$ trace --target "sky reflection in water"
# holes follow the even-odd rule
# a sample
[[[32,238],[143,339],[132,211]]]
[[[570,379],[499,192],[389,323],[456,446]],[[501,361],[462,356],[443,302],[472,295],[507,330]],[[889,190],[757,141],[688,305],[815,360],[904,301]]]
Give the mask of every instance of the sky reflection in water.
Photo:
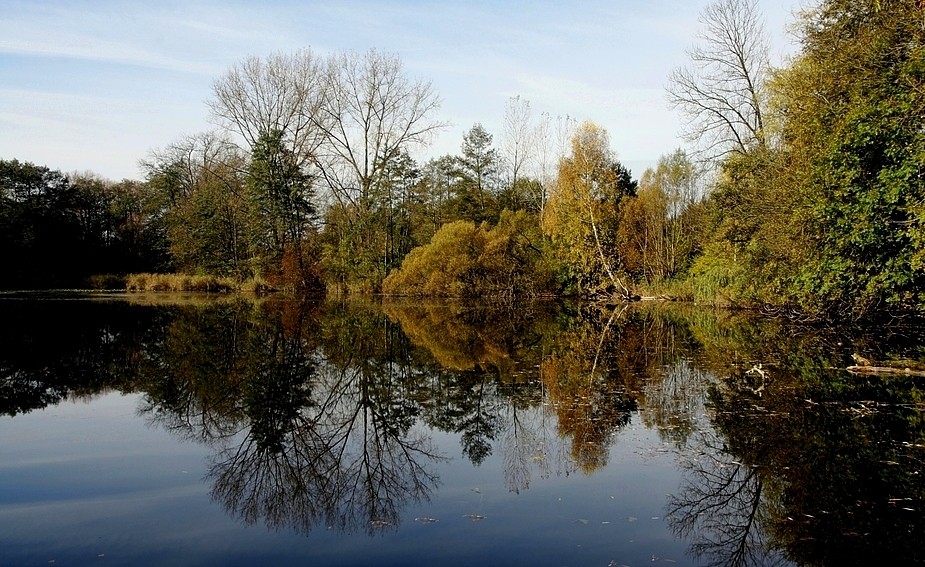
[[[694,310],[545,305],[482,309],[457,305],[193,301],[179,305],[159,299],[152,305],[121,301],[0,301],[5,327],[0,358],[0,565],[88,564],[102,560],[139,564],[234,564],[273,563],[469,565],[473,563],[571,565],[855,563],[874,558],[919,562],[923,522],[919,471],[924,457],[921,388],[910,378],[856,378],[834,369],[857,348],[920,358],[921,345],[901,334],[873,343],[862,334],[796,332],[774,322]],[[767,380],[745,372],[760,361],[770,370]]]

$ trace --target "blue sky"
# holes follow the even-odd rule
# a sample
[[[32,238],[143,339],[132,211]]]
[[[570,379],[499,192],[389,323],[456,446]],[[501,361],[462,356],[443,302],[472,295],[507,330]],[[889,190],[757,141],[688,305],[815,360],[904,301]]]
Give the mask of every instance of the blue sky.
[[[279,1],[275,2],[203,1],[164,2],[6,0],[0,26],[0,158],[25,160],[67,172],[90,170],[112,179],[143,177],[137,161],[181,137],[213,128],[206,105],[213,81],[236,62],[248,56],[292,51],[307,47],[321,54],[373,48],[400,55],[408,75],[431,81],[443,100],[439,117],[451,124],[419,159],[459,151],[463,133],[476,122],[482,123],[499,144],[505,102],[516,94],[530,101],[533,111],[593,120],[608,129],[616,155],[638,176],[661,155],[684,145],[678,137],[678,117],[665,102],[664,87],[671,69],[686,64],[685,50],[695,42],[698,16],[707,0],[515,1]],[[792,48],[785,31],[799,0],[761,1],[773,43],[772,62],[780,61]]]

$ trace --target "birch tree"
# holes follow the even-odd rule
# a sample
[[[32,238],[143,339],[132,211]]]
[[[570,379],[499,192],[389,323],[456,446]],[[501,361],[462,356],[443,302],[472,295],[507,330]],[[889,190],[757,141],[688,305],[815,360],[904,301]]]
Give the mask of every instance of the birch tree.
[[[633,295],[619,274],[615,254],[618,211],[623,195],[635,193],[635,183],[629,178],[629,173],[614,157],[609,145],[609,137],[605,129],[591,122],[585,122],[578,129],[572,139],[571,154],[560,161],[556,184],[543,215],[543,229],[552,239],[556,254],[581,292],[593,292],[601,288],[611,287],[624,297]]]

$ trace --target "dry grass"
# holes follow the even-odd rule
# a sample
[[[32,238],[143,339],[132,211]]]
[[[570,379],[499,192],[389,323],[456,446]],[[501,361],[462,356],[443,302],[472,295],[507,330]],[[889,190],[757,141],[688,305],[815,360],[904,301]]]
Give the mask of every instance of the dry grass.
[[[126,276],[125,281],[125,290],[131,292],[193,292],[226,293],[240,291],[263,293],[271,290],[270,286],[261,280],[250,280],[243,282],[239,282],[231,278],[201,275],[137,273]]]

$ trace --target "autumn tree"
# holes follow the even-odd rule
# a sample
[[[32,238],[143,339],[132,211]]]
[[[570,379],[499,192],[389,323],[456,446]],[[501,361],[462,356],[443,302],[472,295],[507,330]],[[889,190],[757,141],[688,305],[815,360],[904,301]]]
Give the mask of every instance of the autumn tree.
[[[405,257],[400,269],[393,271],[383,283],[383,292],[392,295],[461,297],[504,297],[533,296],[553,291],[554,283],[552,269],[544,254],[544,240],[535,216],[522,212],[503,211],[495,227],[488,228],[487,222],[477,225],[471,221],[460,220],[444,224],[428,244],[415,248]]]
[[[694,207],[702,196],[699,183],[700,175],[695,165],[681,149],[661,157],[654,169],[647,169],[642,175],[636,197],[627,201],[621,212],[619,235],[619,249],[626,269],[647,279],[664,280],[678,274],[689,262],[698,244],[696,239],[701,220]]]
[[[636,185],[629,173],[615,158],[609,146],[609,136],[603,128],[591,122],[585,122],[578,129],[572,139],[570,155],[561,160],[555,187],[543,215],[543,228],[552,240],[555,255],[564,268],[566,278],[579,292],[586,293],[610,287],[617,293],[627,296],[632,295],[620,272],[620,260],[616,255],[616,238],[619,208],[625,195],[635,195]]]
[[[403,153],[425,146],[443,125],[434,115],[440,104],[440,99],[429,82],[408,77],[398,56],[371,50],[362,54],[351,52],[333,57],[329,64],[325,99],[315,123],[323,134],[324,141],[314,162],[326,187],[343,212],[340,221],[347,225],[329,228],[350,236],[355,245],[329,248],[326,254],[326,262],[340,266],[371,266],[376,269],[350,269],[349,280],[357,279],[356,289],[376,290],[387,270],[384,252],[380,247],[388,240],[373,220],[375,209],[383,204],[376,200],[383,195],[381,187],[394,163]]]
[[[253,276],[252,259],[256,253],[252,221],[256,218],[245,195],[245,155],[225,137],[213,132],[187,137],[151,154],[142,164],[152,196],[149,207],[152,223],[163,225],[175,267],[188,273],[204,272],[212,274],[245,277]]]

